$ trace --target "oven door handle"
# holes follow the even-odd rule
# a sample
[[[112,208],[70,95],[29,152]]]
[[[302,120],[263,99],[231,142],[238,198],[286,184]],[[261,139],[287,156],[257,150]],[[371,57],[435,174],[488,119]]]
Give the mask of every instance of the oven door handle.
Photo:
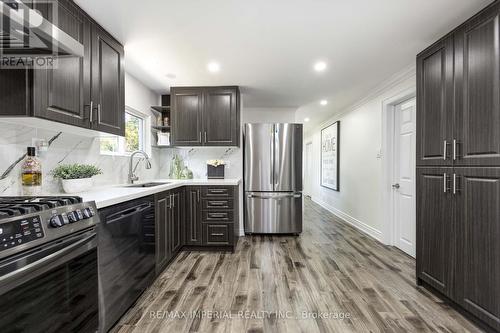
[[[84,238],[70,245],[43,258],[9,273],[2,276],[0,276],[0,285],[11,281],[16,279],[20,275],[24,275],[32,271],[34,271],[56,260],[61,258],[70,253],[76,249],[88,243],[96,237],[96,233],[92,233],[91,235]]]

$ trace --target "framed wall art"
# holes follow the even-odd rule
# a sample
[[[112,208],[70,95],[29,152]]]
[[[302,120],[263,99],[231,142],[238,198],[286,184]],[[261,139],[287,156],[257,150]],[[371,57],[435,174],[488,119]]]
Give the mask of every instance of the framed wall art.
[[[337,191],[339,191],[339,146],[340,126],[340,122],[338,121],[321,130],[321,186]]]

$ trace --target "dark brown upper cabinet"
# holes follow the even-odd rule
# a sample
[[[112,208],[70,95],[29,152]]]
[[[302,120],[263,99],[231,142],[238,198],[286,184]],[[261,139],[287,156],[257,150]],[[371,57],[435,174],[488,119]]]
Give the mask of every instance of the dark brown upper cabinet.
[[[171,88],[172,118],[172,141],[174,146],[239,146],[240,132],[240,93],[238,87],[230,86],[232,87],[175,87]]]
[[[239,109],[238,102],[239,104],[237,89],[231,88],[226,89],[222,88],[206,88],[204,95],[204,139],[204,145],[215,146],[230,146],[239,144],[239,116],[240,112],[236,111]]]
[[[91,22],[85,14],[70,1],[59,1],[57,8],[58,12],[57,25],[64,31],[84,45],[84,57],[61,57],[57,59],[57,65],[53,68],[33,70],[33,114],[37,117],[54,120],[68,124],[86,128],[90,128],[90,108],[91,92],[90,88],[91,72]],[[43,3],[38,5],[35,1],[35,9],[39,10],[52,22],[52,11],[46,11]]]
[[[92,104],[94,109],[92,113],[92,128],[104,132],[124,136],[125,134],[125,118],[124,73],[123,63],[124,51],[123,47],[107,33],[98,26],[93,26],[92,51]]]
[[[496,2],[441,40],[417,56],[417,109],[417,166],[500,166],[500,47],[500,3]]]
[[[47,19],[55,24],[62,30],[84,45],[84,57],[63,56],[57,58],[54,67],[31,69],[5,69],[0,71],[0,90],[5,93],[0,100],[0,116],[21,116],[41,118],[61,123],[118,135],[124,135],[124,119],[125,115],[124,96],[124,74],[123,61],[124,53],[123,46],[114,39],[73,2],[68,0],[59,0],[57,4],[58,16],[56,22],[52,17],[52,12],[44,2],[30,4]]]
[[[451,164],[452,125],[453,111],[453,38],[449,37],[440,41],[432,47],[423,52],[417,59],[417,122],[418,126],[417,137],[417,165],[439,166]]]
[[[172,145],[183,146],[201,146],[203,143],[202,138],[203,94],[203,90],[196,88],[172,88],[171,91]]]
[[[497,5],[489,10],[474,18],[455,33],[455,85],[456,89],[455,122],[455,165],[481,166],[500,165],[500,51],[499,47],[500,39],[500,29],[499,6]]]

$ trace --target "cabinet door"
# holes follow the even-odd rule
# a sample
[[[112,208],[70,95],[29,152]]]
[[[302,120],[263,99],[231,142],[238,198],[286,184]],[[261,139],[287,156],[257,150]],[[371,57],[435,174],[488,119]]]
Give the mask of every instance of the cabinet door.
[[[453,205],[453,197],[451,186],[452,168],[422,168],[417,170],[417,277],[429,284],[444,294],[449,295],[451,288],[450,284],[451,278],[451,266],[453,254],[452,247],[456,233],[453,223],[452,209]]]
[[[199,187],[187,187],[186,190],[186,219],[185,224],[186,226],[185,241],[187,245],[201,245],[201,195]]]
[[[496,5],[467,24],[465,28],[456,33],[456,141],[456,160],[455,164],[459,165],[492,166],[490,165],[500,166],[500,29],[499,6]]]
[[[183,213],[182,215],[183,207],[183,192],[179,191],[174,192],[172,195],[171,220],[170,227],[171,225],[170,236],[171,252],[174,257],[178,252],[182,246],[183,241],[182,232],[182,221]]]
[[[202,145],[202,119],[203,97],[202,89],[198,88],[171,88],[171,94],[172,140],[172,144],[178,146],[198,146]]]
[[[500,168],[456,168],[456,205],[458,232],[462,237],[458,246],[461,265],[457,268],[458,282],[459,302],[468,310],[497,330],[500,330]]]
[[[90,105],[91,51],[91,23],[82,11],[69,1],[64,0],[57,3],[58,18],[56,22],[52,16],[52,10],[48,9],[44,3],[39,4],[34,3],[35,9],[39,9],[47,19],[53,22],[64,31],[84,45],[84,57],[58,57],[53,68],[34,70],[33,99],[33,112],[35,116],[85,128],[90,128]]]
[[[204,99],[203,117],[204,123],[203,144],[210,146],[238,146],[240,134],[239,113],[239,97],[238,88],[234,87],[228,88],[205,88]]]
[[[123,63],[124,50],[122,45],[121,45],[98,26],[94,26],[93,32],[92,51],[93,55],[92,60],[93,77],[92,78],[92,98],[94,106],[96,109],[93,115],[93,128],[99,131],[124,136],[125,132],[124,72]]]
[[[160,193],[155,196],[156,205],[155,210],[156,220],[155,224],[156,226],[155,230],[156,238],[156,268],[157,274],[161,272],[164,269],[170,258],[170,251],[169,234],[168,227],[169,229],[170,211],[170,198],[168,192],[163,192],[165,193]]]
[[[435,166],[452,165],[451,155],[453,102],[454,95],[453,88],[453,38],[448,38],[438,43],[418,56],[417,63],[417,165],[426,166]]]

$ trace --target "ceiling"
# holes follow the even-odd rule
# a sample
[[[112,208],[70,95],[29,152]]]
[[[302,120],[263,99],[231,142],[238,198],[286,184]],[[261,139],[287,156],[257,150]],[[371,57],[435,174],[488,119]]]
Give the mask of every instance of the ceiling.
[[[384,80],[414,63],[416,54],[441,36],[488,4],[491,0],[256,0],[249,1],[221,0],[144,0],[140,1],[122,0],[75,0],[78,4],[125,45],[127,71],[159,93],[165,93],[171,85],[238,85],[242,87],[244,107],[301,107],[314,122],[330,114],[354,103],[365,95]],[[313,71],[313,64],[320,60],[327,63],[326,71],[320,73]],[[207,69],[207,64],[212,61],[220,63],[220,71],[212,74]],[[317,102],[322,99],[329,99],[328,107],[322,107]]]

